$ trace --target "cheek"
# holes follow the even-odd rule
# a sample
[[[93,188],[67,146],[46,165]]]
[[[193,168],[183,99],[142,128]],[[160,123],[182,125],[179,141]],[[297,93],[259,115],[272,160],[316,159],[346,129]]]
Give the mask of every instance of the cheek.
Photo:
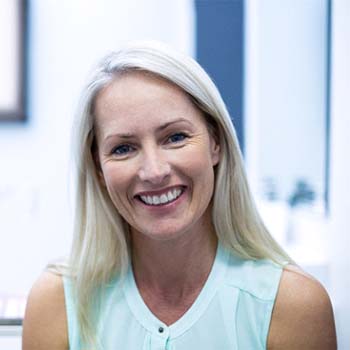
[[[190,179],[197,197],[199,195],[201,200],[206,201],[208,200],[208,196],[211,197],[213,192],[214,184],[214,171],[211,158],[209,152],[197,152],[193,153],[187,157],[183,157],[181,163],[185,173]]]
[[[117,200],[125,194],[130,178],[129,172],[127,172],[125,167],[108,165],[102,168],[105,183],[109,194],[114,203],[117,198]]]
[[[201,148],[193,152],[189,152],[183,155],[179,160],[182,164],[182,166],[194,175],[200,177],[207,176],[213,172],[212,159],[210,153],[205,149]]]

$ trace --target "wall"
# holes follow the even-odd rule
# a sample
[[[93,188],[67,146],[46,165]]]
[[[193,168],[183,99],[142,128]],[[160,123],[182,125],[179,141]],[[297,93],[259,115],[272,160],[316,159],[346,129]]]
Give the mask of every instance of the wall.
[[[246,42],[245,61],[245,101],[244,110],[245,114],[246,152],[247,167],[255,193],[262,192],[264,178],[272,178],[275,184],[277,195],[284,200],[290,195],[298,179],[305,177],[322,198],[324,187],[325,162],[326,88],[327,0],[296,1],[292,0],[245,0],[245,38]]]

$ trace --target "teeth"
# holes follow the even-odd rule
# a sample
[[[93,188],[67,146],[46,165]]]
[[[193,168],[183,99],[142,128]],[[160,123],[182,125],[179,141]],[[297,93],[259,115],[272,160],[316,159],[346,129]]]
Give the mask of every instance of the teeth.
[[[156,196],[151,197],[153,198],[153,203],[151,203],[156,205],[160,203],[160,198]]]
[[[162,204],[168,202],[168,200],[167,195],[163,194],[162,194],[160,198],[160,201]]]
[[[170,190],[167,194],[168,200],[171,201],[177,197],[173,196],[172,192]]]
[[[150,205],[154,205],[165,204],[170,202],[174,200],[179,197],[182,192],[180,189],[173,189],[175,190],[168,191],[168,193],[167,194],[163,194],[160,196],[140,196],[141,200],[145,203]]]

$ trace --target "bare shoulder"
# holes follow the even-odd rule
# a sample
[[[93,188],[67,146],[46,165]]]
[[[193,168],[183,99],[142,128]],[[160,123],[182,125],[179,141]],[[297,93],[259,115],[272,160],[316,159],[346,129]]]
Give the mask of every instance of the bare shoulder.
[[[25,315],[23,323],[23,333],[22,342],[23,350],[45,350],[49,349],[56,350],[68,350],[68,337],[65,304],[63,284],[62,277],[49,272],[44,272],[32,287],[28,298]]]
[[[279,288],[272,316],[268,340],[268,350],[289,349],[310,350],[314,349],[321,350],[334,350],[337,348],[335,326],[332,307],[329,296],[323,286],[315,279],[296,266],[288,265],[283,271]]]

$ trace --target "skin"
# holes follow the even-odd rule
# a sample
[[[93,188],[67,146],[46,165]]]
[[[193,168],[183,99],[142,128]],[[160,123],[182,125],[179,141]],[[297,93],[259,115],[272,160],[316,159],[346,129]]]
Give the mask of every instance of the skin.
[[[23,319],[22,350],[43,350],[47,349],[54,350],[68,350],[68,334],[63,286],[62,277],[46,272],[45,271],[35,283],[30,292],[27,303],[24,320]]]
[[[267,345],[268,350],[277,350],[281,349],[288,350],[300,349],[311,350],[336,350],[337,346],[335,325],[332,307],[329,296],[323,286],[315,279],[311,276],[307,274],[298,267],[293,265],[288,265],[283,272],[271,320]]]
[[[115,206],[131,227],[132,259],[136,283],[147,306],[158,318],[169,325],[175,322],[189,309],[200,292],[210,272],[215,256],[217,241],[210,215],[214,181],[214,167],[220,160],[220,146],[208,131],[203,116],[181,89],[159,78],[138,71],[120,76],[99,93],[95,105],[95,112],[98,149],[95,158],[101,183],[107,190]],[[327,294],[319,283],[295,268],[285,268],[273,313],[268,341],[268,349],[336,349],[333,313]],[[23,331],[23,350],[68,349],[67,326],[62,279],[46,272],[34,286],[29,296]],[[163,207],[151,207],[144,204],[137,198],[140,193],[155,194],[175,187],[184,189],[183,194],[173,204]]]

